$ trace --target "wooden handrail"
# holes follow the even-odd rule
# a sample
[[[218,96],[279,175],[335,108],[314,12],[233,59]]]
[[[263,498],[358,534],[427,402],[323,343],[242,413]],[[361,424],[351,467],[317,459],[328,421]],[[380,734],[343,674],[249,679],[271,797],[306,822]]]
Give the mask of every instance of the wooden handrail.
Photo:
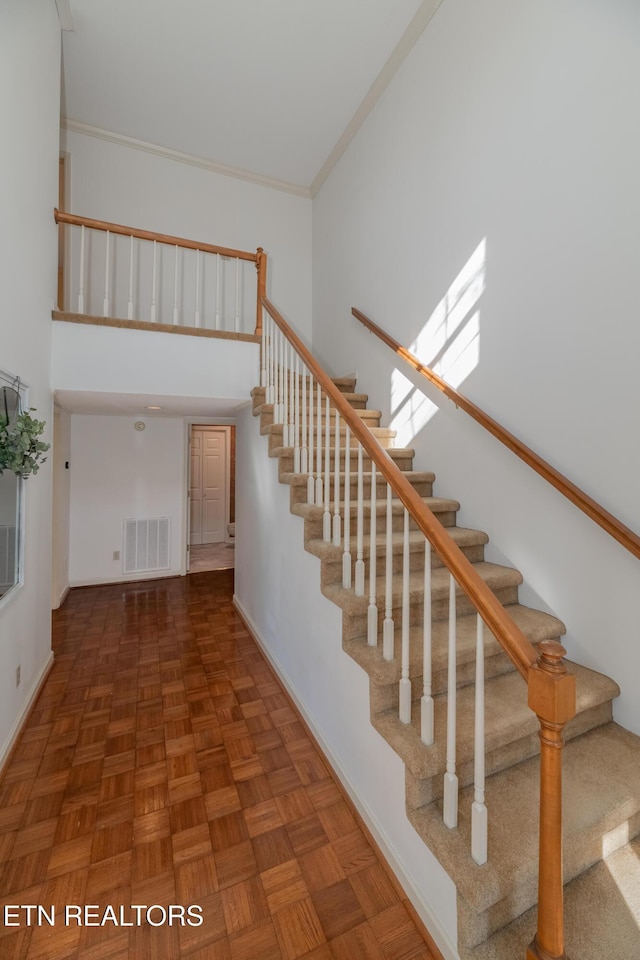
[[[89,228],[112,233],[166,244],[196,250],[205,253],[219,254],[223,256],[259,263],[261,248],[255,253],[194,241],[165,234],[134,228],[127,226],[89,218],[60,211],[56,208],[53,213],[57,224],[64,223],[79,226],[85,226]]]
[[[371,332],[384,342],[399,356],[446,395],[451,400],[528,465],[636,557],[640,559],[640,536],[624,524],[505,428],[462,394],[452,387],[430,368],[423,364],[409,351],[353,306],[352,314]]]
[[[425,504],[422,498],[356,414],[337,388],[271,302],[264,296],[261,303],[296,350],[307,368],[313,375],[358,440],[435,549],[458,583],[473,603],[483,620],[499,641],[522,676],[527,680],[530,667],[537,661],[537,651],[510,617],[500,602],[487,586],[464,554]]]

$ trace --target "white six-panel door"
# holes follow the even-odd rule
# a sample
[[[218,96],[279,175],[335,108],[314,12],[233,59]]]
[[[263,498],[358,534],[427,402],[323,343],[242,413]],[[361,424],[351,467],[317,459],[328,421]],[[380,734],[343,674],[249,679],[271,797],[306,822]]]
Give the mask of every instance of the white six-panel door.
[[[227,428],[193,425],[191,434],[190,505],[191,520],[190,525],[190,543],[194,545],[221,542],[225,540],[226,528],[227,500]]]

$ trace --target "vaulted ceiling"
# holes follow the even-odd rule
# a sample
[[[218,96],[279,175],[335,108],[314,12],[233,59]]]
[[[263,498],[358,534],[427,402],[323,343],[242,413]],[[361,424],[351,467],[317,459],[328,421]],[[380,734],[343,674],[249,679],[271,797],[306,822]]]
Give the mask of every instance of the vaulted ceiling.
[[[63,34],[63,120],[197,157],[210,163],[245,171],[307,191],[316,188],[442,0],[110,0],[68,0],[74,29]]]

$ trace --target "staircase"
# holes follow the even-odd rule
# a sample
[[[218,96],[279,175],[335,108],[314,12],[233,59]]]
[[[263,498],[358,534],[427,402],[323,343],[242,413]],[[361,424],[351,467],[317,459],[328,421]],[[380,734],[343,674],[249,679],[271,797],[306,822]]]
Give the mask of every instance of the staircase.
[[[323,507],[307,504],[307,474],[294,473],[294,449],[283,445],[283,426],[274,423],[273,405],[265,403],[264,387],[252,390],[253,413],[260,418],[260,431],[268,435],[270,456],[278,459],[279,480],[290,485],[290,511],[304,520],[305,549],[321,560],[321,592],[342,610],[342,647],[369,675],[371,724],[405,762],[407,818],[455,882],[458,901],[458,949],[462,960],[504,960],[523,957],[535,931],[538,875],[539,724],[527,704],[526,686],[493,636],[485,634],[486,801],[489,812],[489,861],[480,867],[470,857],[470,812],[473,794],[475,615],[463,594],[457,608],[458,715],[457,753],[460,800],[458,827],[450,831],[442,822],[443,771],[445,766],[448,604],[448,573],[432,553],[433,683],[436,741],[428,748],[420,740],[419,700],[422,695],[422,623],[424,567],[424,535],[417,529],[410,534],[410,566],[412,723],[403,725],[398,718],[399,658],[387,662],[382,655],[382,614],[377,647],[367,644],[368,577],[362,598],[342,586],[342,549],[322,539]],[[567,955],[575,960],[636,960],[640,955],[640,842],[633,842],[640,829],[640,739],[612,722],[612,701],[620,692],[613,680],[573,663],[570,667],[577,680],[577,717],[566,726],[564,760],[565,911]],[[518,588],[523,578],[517,570],[484,561],[485,533],[456,526],[458,501],[433,495],[434,474],[413,469],[413,450],[393,448],[393,432],[380,426],[380,412],[366,409],[367,395],[355,393],[355,381],[345,378],[333,381],[383,446],[532,643],[561,638],[566,628],[557,618],[518,603]],[[394,503],[393,617],[396,627],[401,620],[402,503]],[[378,534],[383,535],[386,521],[386,483],[379,474],[376,484]],[[385,609],[385,578],[377,578],[376,591],[378,610]],[[365,456],[365,498],[370,490],[370,461]],[[355,518],[356,476],[351,476],[351,512]],[[368,571],[369,538],[364,536],[364,557]]]

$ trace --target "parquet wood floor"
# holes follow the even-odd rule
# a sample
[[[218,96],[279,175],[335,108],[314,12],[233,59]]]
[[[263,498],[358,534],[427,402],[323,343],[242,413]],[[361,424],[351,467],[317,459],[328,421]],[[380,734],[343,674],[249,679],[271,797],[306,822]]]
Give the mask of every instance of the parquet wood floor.
[[[53,619],[55,663],[0,783],[0,957],[4,960],[295,960],[435,960],[410,908],[367,839],[362,826],[232,604],[232,570],[159,581],[73,590]],[[202,912],[179,914],[195,904]],[[54,922],[36,913],[39,904]]]

